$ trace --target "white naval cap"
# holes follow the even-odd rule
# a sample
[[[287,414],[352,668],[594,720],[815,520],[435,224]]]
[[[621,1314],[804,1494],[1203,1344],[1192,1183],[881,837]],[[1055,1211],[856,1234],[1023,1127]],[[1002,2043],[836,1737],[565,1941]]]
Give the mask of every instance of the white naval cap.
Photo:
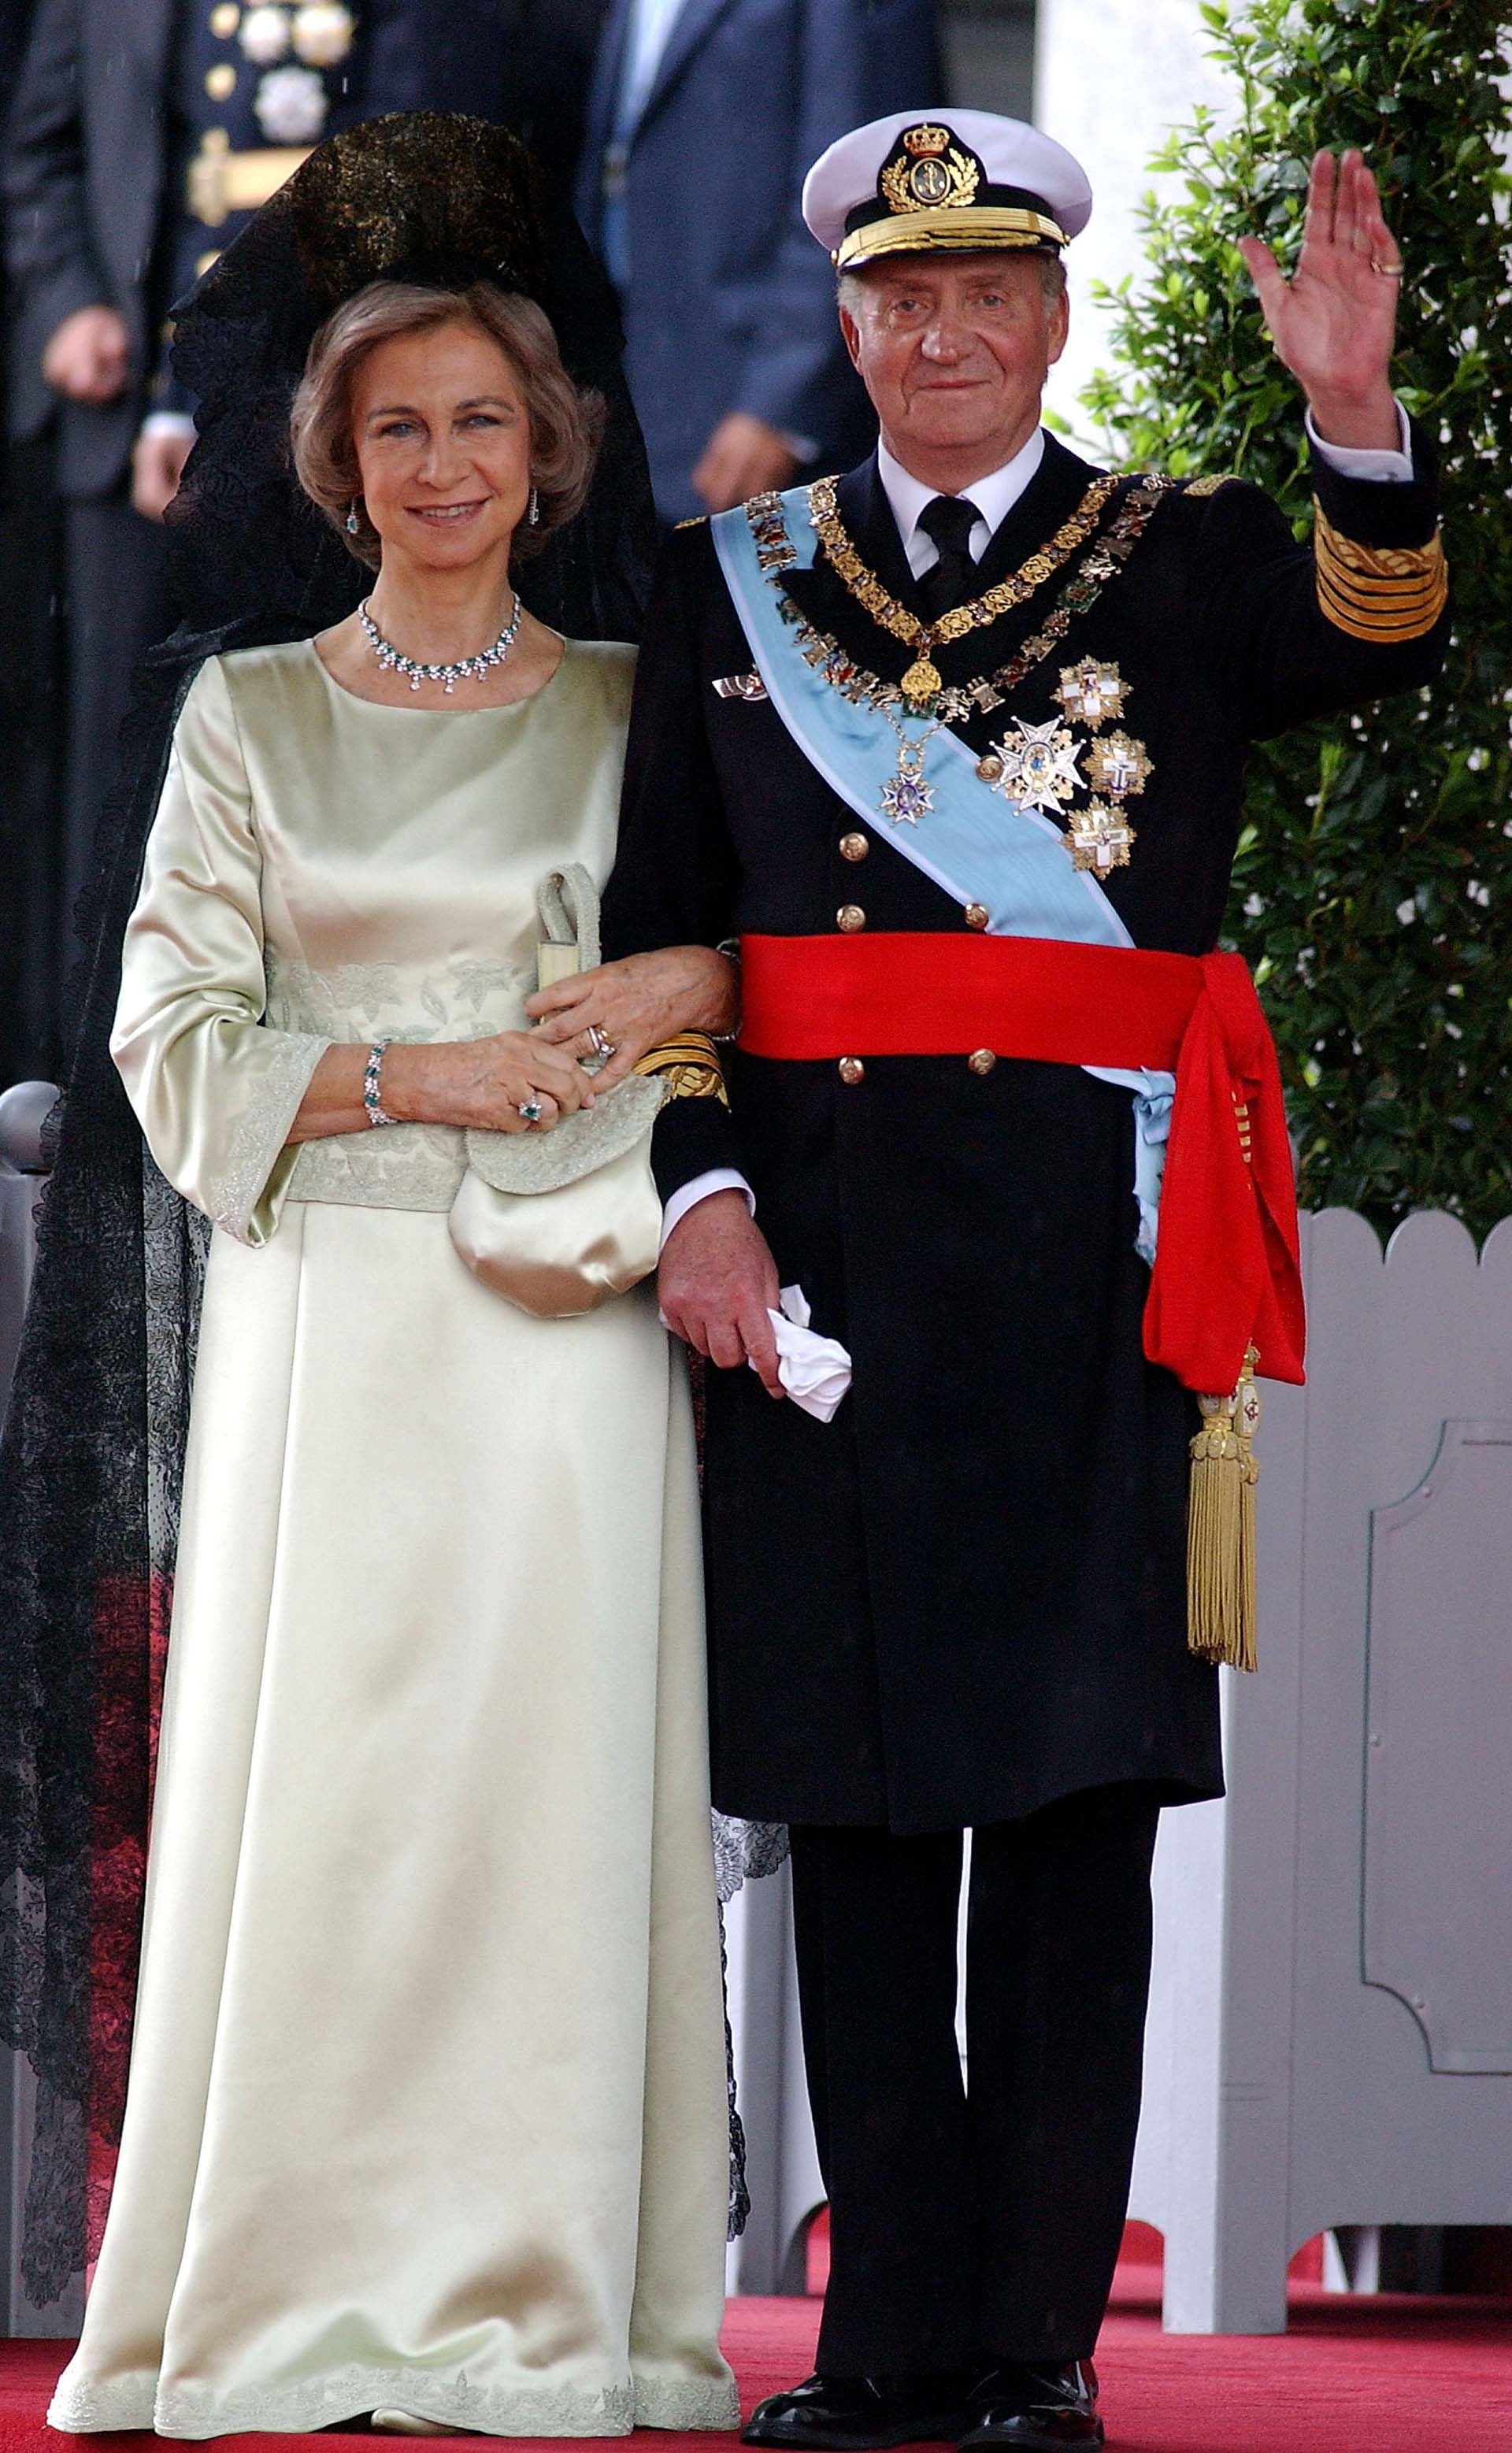
[[[1086,173],[1066,149],[1022,121],[985,111],[948,109],[891,113],[838,138],[816,161],[804,183],[802,209],[808,229],[843,271],[896,252],[1029,248],[1056,251],[1084,229],[1091,213],[1092,194]]]

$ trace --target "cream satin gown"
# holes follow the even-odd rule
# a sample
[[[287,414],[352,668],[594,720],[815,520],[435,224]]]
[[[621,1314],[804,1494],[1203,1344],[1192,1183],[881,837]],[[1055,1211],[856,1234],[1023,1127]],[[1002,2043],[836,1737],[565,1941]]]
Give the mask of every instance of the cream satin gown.
[[[693,1449],[685,1378],[647,1288],[567,1322],[532,1319],[480,1285],[450,1246],[445,1214],[462,1169],[459,1134],[408,1126],[287,1151],[284,1140],[323,1047],[334,1041],[449,1038],[520,1026],[534,973],[536,884],[567,860],[609,868],[633,653],[571,644],[556,677],[523,706],[445,712],[372,706],[340,690],[308,644],[231,654],[202,668],[186,702],[126,949],[114,1053],[157,1165],[214,1222],[193,1399],[130,2084],[113,2199],[80,2343],[49,2416],[62,2430],[307,2431],[385,2405],[500,2436],[734,2427],[735,2387],[718,2350],[728,2152],[724,2029],[706,1780],[701,1572]]]

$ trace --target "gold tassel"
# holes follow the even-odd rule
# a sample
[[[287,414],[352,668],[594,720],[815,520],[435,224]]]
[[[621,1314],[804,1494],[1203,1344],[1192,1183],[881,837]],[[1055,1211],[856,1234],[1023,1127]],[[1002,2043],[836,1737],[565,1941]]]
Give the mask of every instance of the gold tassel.
[[[1189,1445],[1192,1461],[1187,1553],[1188,1646],[1199,1657],[1247,1671],[1256,1669],[1256,1486],[1259,1470],[1252,1443],[1261,1416],[1261,1399],[1254,1376],[1259,1353],[1250,1346],[1236,1391],[1225,1397],[1201,1396],[1204,1427]]]

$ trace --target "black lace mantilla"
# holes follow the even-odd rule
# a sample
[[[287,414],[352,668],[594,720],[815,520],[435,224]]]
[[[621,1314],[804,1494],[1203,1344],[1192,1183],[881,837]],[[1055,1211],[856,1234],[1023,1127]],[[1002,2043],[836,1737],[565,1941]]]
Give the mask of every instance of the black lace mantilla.
[[[529,564],[522,590],[533,612],[575,639],[638,637],[655,529],[642,441],[621,371],[616,301],[567,210],[547,195],[534,161],[507,130],[435,113],[373,121],[323,146],[208,273],[180,315],[175,361],[201,402],[199,440],[170,518],[170,574],[184,622],[142,668],[82,913],[88,952],[76,980],[77,1044],[53,1127],[54,1164],[41,1216],[37,1272],[0,1466],[0,1993],[9,2042],[30,2056],[40,2084],[21,2266],[29,2296],[46,2305],[93,2252],[103,2227],[124,2102],[134,1998],[152,1769],[206,1233],[205,1223],[152,1168],[109,1054],[123,942],[180,705],[203,659],[227,649],[308,637],[351,610],[368,578],[296,489],[288,447],[288,408],[312,333],[340,295],[390,270],[458,283],[481,274],[529,291],[551,316],[569,372],[606,399],[607,433],[588,504]],[[732,2214],[744,2195],[733,2105]]]

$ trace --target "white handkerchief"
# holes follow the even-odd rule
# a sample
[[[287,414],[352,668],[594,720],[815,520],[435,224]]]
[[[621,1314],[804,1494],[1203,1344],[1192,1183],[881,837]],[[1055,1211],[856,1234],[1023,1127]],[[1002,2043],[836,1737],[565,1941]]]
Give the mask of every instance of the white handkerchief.
[[[852,1382],[851,1355],[837,1341],[817,1334],[809,1328],[810,1307],[800,1286],[794,1286],[781,1289],[781,1312],[769,1311],[779,1354],[779,1377],[786,1391],[795,1404],[823,1424],[830,1421]]]

